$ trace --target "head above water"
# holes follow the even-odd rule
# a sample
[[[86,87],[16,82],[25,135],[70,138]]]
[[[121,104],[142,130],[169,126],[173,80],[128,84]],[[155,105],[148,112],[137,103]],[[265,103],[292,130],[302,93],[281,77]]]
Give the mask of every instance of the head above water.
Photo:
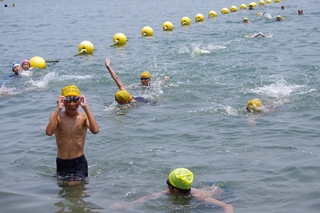
[[[185,168],[178,168],[174,170],[168,175],[168,179],[171,185],[176,188],[182,190],[187,190],[191,188],[193,181],[193,177],[194,179],[193,173],[189,170]]]
[[[253,99],[249,101],[248,100],[247,106],[247,110],[250,112],[259,112],[261,111],[262,103],[258,98],[254,98],[256,99]]]
[[[151,76],[149,72],[145,71],[141,73],[140,77],[143,77],[151,79]]]
[[[12,70],[14,70],[14,68],[18,66],[21,67],[19,63],[17,62],[13,62],[12,66]]]
[[[302,15],[303,14],[303,10],[301,9],[299,9],[298,12],[299,15]]]
[[[246,16],[243,20],[244,23],[248,23],[248,18]]]
[[[282,19],[282,18],[279,14],[276,18],[277,21],[281,21]]]
[[[67,85],[69,86],[64,86],[66,87],[62,88],[61,95],[66,97],[67,96],[79,96],[81,95],[80,91],[76,85]]]
[[[120,104],[126,104],[130,103],[130,102],[132,99],[132,95],[128,92],[125,90],[118,90],[120,91],[116,92],[115,96],[115,100]]]
[[[149,83],[151,79],[151,76],[149,72],[145,71],[143,72],[142,72],[140,76],[141,84],[144,86],[149,86]]]
[[[23,60],[21,64],[22,64],[22,67],[25,63],[28,64],[30,67],[30,62],[27,60]]]

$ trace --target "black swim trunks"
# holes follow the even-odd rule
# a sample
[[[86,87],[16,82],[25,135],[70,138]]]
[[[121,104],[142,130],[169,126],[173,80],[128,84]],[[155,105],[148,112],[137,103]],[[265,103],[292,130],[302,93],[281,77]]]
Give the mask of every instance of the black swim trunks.
[[[135,100],[139,103],[149,103],[149,100],[146,99],[142,97],[134,97]]]
[[[57,175],[58,179],[65,181],[80,181],[85,180],[86,177],[88,177],[88,166],[87,161],[84,155],[83,156],[73,159],[64,160],[56,157]]]

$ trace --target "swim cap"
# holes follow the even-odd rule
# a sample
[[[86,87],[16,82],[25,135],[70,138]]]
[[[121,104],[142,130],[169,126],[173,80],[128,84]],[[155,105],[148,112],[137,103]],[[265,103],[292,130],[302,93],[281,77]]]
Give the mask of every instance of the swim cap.
[[[279,16],[278,14],[277,18],[281,18],[280,14]]]
[[[28,63],[30,67],[30,62],[27,60],[23,60],[22,62],[22,66],[24,63]]]
[[[62,90],[61,95],[66,96],[80,96],[80,91],[77,86],[73,85],[67,85],[69,86],[65,86]]]
[[[246,17],[242,20],[248,20],[248,18]]]
[[[189,170],[185,168],[178,168],[174,170],[169,174],[168,179],[170,183],[170,184],[179,189],[186,190],[190,188],[192,184],[193,180],[193,173]]]
[[[249,101],[248,101],[247,105],[247,109],[250,111],[260,111],[260,109],[258,108],[262,107],[262,103],[259,99],[255,98],[256,99],[253,99]]]
[[[20,66],[21,65],[17,62],[13,62],[12,67],[12,71],[16,66]]]
[[[144,77],[151,78],[151,76],[149,72],[145,71],[141,73],[141,77]]]
[[[115,97],[116,101],[120,104],[125,104],[129,103],[132,98],[131,94],[125,90],[118,90],[120,91],[116,92]]]

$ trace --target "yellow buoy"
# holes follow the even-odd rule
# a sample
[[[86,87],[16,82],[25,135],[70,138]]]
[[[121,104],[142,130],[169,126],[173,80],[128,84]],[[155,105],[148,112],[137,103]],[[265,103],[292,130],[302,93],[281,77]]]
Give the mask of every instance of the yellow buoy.
[[[29,61],[30,63],[30,67],[44,69],[46,68],[46,63],[44,59],[42,57],[38,56],[36,56],[32,57]]]
[[[245,10],[243,9],[247,9],[246,4],[241,4],[240,7],[240,9]]]
[[[260,6],[264,6],[265,4],[264,0],[260,0],[259,3]]]
[[[228,8],[222,8],[221,13],[224,14],[228,14],[229,12]]]
[[[113,40],[114,44],[112,45],[122,45],[126,44],[127,38],[126,40],[126,36],[122,33],[116,33],[113,38]]]
[[[164,31],[172,31],[174,27],[173,28],[173,24],[169,21],[167,21],[163,23],[162,27]]]
[[[209,18],[216,17],[217,17],[217,15],[216,11],[210,11],[208,14]]]
[[[204,21],[204,16],[201,14],[197,14],[195,17],[195,21],[197,22],[201,22]]]
[[[237,7],[235,6],[231,6],[230,9],[231,12],[237,12]]]
[[[257,6],[256,2],[254,2],[250,3],[254,6],[252,7],[256,7]]]
[[[181,20],[181,26],[189,26],[191,21],[190,22],[190,18],[185,16],[185,18],[184,16]]]
[[[272,0],[266,0],[267,5],[268,4],[272,4]]]
[[[80,53],[85,54],[85,53],[88,54],[92,54],[94,50],[94,48],[93,44],[89,41],[82,41],[78,46],[79,55]]]
[[[142,36],[153,36],[153,29],[151,27],[147,26],[146,26],[142,28],[141,32]]]
[[[274,0],[274,3],[280,3],[280,0]]]

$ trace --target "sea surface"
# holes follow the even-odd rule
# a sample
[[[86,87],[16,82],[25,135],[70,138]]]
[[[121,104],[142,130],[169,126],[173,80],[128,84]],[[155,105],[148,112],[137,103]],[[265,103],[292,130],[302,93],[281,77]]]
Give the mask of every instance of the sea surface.
[[[41,1],[5,0],[0,2],[0,49],[1,93],[0,102],[0,212],[9,213],[78,212],[188,212],[224,212],[221,208],[201,201],[179,202],[167,196],[162,196],[142,202],[125,209],[111,209],[116,204],[126,204],[139,198],[166,189],[166,178],[174,168],[185,167],[195,173],[193,187],[200,188],[208,186],[213,190],[220,186],[226,193],[214,197],[232,205],[235,213],[284,213],[301,212],[316,213],[320,212],[320,62],[319,58],[320,9],[318,0],[288,0],[256,7],[252,10],[240,10],[240,4],[250,4],[241,0],[199,1],[165,0],[159,1],[143,0],[93,1],[61,0]],[[50,137],[45,134],[50,113],[56,109],[56,101],[61,92],[61,87],[75,83],[88,100],[88,104],[100,127],[100,132],[95,135],[88,132],[85,147],[85,154],[88,161],[90,175],[87,182],[79,186],[66,186],[55,179],[57,150],[54,135]],[[135,96],[142,96],[152,100],[152,104],[141,104],[128,110],[119,110],[113,96],[118,88],[104,66],[104,60],[108,57],[111,61],[111,65],[127,89]],[[47,63],[47,69],[34,69],[32,76],[11,77],[11,64],[15,61],[20,62],[38,56],[57,63]],[[246,113],[246,103],[252,98],[258,98],[273,110],[259,114]],[[140,74],[144,71],[150,71],[155,87],[147,92],[138,87]],[[78,45],[85,40],[92,42],[95,48],[93,55],[74,56],[78,51]],[[113,46],[113,36],[120,32],[127,36],[126,46]],[[151,26],[154,32],[153,37],[143,37],[140,30],[145,26]],[[237,6],[238,12],[221,15],[221,8],[229,8],[233,5]],[[175,29],[170,32],[161,30],[164,21],[171,21]],[[180,19],[187,15],[191,20],[191,26],[180,26]],[[265,38],[244,38],[249,34],[259,32],[266,34]],[[195,17],[200,12],[206,19],[201,23],[195,23]],[[212,9],[219,15],[209,20],[208,14]],[[277,15],[283,16],[284,20],[280,22],[274,21]],[[171,79],[165,83],[160,84],[165,75]],[[242,23],[245,16],[250,20],[249,24]],[[304,15],[298,15],[298,9],[303,9]]]

